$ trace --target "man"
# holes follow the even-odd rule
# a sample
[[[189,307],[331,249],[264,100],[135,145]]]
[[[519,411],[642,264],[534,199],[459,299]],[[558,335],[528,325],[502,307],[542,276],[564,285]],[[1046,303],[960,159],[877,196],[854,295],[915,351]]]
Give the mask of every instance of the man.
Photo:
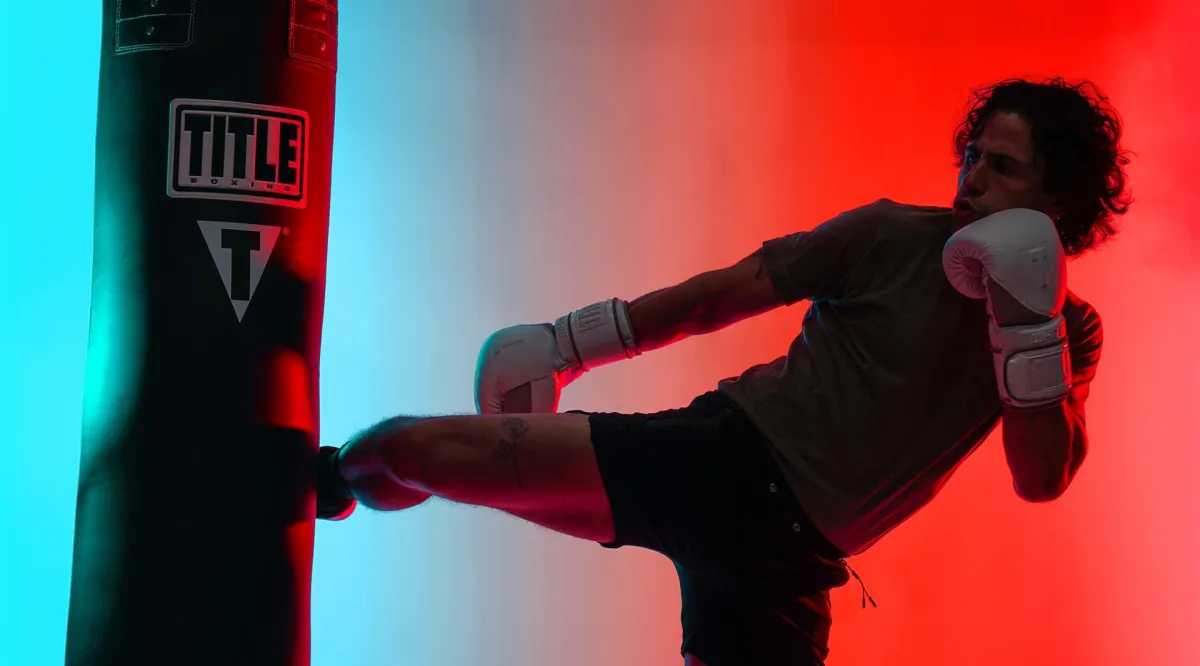
[[[978,92],[954,141],[961,172],[953,208],[904,205],[885,199],[844,213],[812,229],[768,241],[744,260],[626,303],[616,299],[594,304],[548,324],[510,327],[490,336],[479,357],[476,392],[480,415],[391,419],[371,427],[339,450],[323,447],[317,487],[320,517],[343,519],[358,501],[376,510],[405,510],[433,496],[502,510],[550,529],[610,547],[635,546],[656,550],[673,560],[681,580],[684,663],[693,665],[822,664],[827,652],[830,589],[848,582],[844,557],[861,553],[931,500],[962,461],[1003,421],[1003,444],[1017,495],[1033,503],[1054,500],[1068,488],[1087,452],[1085,402],[1100,357],[1101,323],[1095,309],[1066,289],[1065,259],[1088,250],[1113,233],[1112,219],[1128,210],[1119,120],[1090,83],[1006,81]],[[556,413],[560,390],[592,368],[644,353],[801,300],[811,301],[801,332],[783,357],[726,380],[685,407],[652,414]]]

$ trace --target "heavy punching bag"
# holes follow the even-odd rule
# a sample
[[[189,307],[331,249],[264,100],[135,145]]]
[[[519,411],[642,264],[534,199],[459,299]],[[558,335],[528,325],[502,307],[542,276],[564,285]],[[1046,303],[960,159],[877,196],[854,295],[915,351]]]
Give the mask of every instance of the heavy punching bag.
[[[317,448],[318,378],[326,262],[335,98],[337,8],[335,0],[104,0],[97,126],[93,278],[72,578],[66,644],[68,666],[295,666],[309,663],[309,610],[315,503],[309,466]]]

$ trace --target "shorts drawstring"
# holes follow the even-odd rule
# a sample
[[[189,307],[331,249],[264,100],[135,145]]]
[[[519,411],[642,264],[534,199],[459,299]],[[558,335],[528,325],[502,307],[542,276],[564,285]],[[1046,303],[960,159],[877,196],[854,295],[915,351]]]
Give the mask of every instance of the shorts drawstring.
[[[868,601],[871,603],[872,607],[877,607],[876,603],[866,590],[865,585],[861,578],[847,562],[844,558],[838,561],[848,569],[848,570],[859,583],[862,591],[862,606],[865,610]]]
[[[879,606],[868,592],[863,581],[857,572],[847,563],[845,558],[837,558],[836,562],[847,569],[852,576],[858,581],[862,592],[862,605],[865,610],[868,601],[874,608]],[[824,548],[816,543],[809,543],[816,553],[827,562],[833,561],[834,554],[828,551],[831,547],[839,554],[844,554],[826,541],[824,541],[824,537],[818,537],[822,541],[826,544]],[[784,481],[778,480],[768,483],[767,489],[772,494],[780,493],[781,485],[785,485]],[[805,525],[798,521],[793,523],[792,530],[797,533],[806,532]],[[810,529],[816,530],[810,519],[806,515],[804,519]]]

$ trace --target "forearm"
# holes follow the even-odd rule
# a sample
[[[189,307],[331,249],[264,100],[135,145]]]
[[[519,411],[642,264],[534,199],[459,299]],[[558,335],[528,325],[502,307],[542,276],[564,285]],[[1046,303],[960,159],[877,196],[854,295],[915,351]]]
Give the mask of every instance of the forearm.
[[[695,276],[680,284],[648,293],[630,302],[628,308],[629,317],[639,348],[642,353],[664,347],[691,336],[703,334],[716,330],[708,314],[714,278],[708,273]]]
[[[728,267],[699,274],[677,285],[646,294],[629,304],[628,313],[640,351],[645,352],[664,347],[691,336],[710,333],[784,305],[768,275],[761,249]]]
[[[1019,495],[1029,501],[1050,501],[1062,495],[1070,484],[1086,453],[1087,435],[1084,419],[1069,399],[1060,405],[1037,410],[1022,410],[1005,407],[1003,414],[1003,439],[1006,458]]]

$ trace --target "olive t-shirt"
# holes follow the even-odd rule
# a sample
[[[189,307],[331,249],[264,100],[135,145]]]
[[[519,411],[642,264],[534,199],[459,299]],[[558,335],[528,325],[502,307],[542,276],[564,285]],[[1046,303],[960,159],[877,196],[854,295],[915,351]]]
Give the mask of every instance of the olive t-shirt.
[[[884,199],[842,214],[814,228],[764,242],[762,249],[767,272],[785,304],[810,300],[801,331],[784,356],[719,382],[718,389],[737,402],[766,437],[793,492],[823,535],[849,555],[859,554],[933,499],[959,465],[993,431],[1002,414],[989,344],[985,301],[963,297],[946,279],[941,260],[943,246],[955,229],[949,208],[906,205]],[[1092,307],[1070,292],[1064,309],[1076,391],[1093,378],[1100,353],[1101,321]]]

